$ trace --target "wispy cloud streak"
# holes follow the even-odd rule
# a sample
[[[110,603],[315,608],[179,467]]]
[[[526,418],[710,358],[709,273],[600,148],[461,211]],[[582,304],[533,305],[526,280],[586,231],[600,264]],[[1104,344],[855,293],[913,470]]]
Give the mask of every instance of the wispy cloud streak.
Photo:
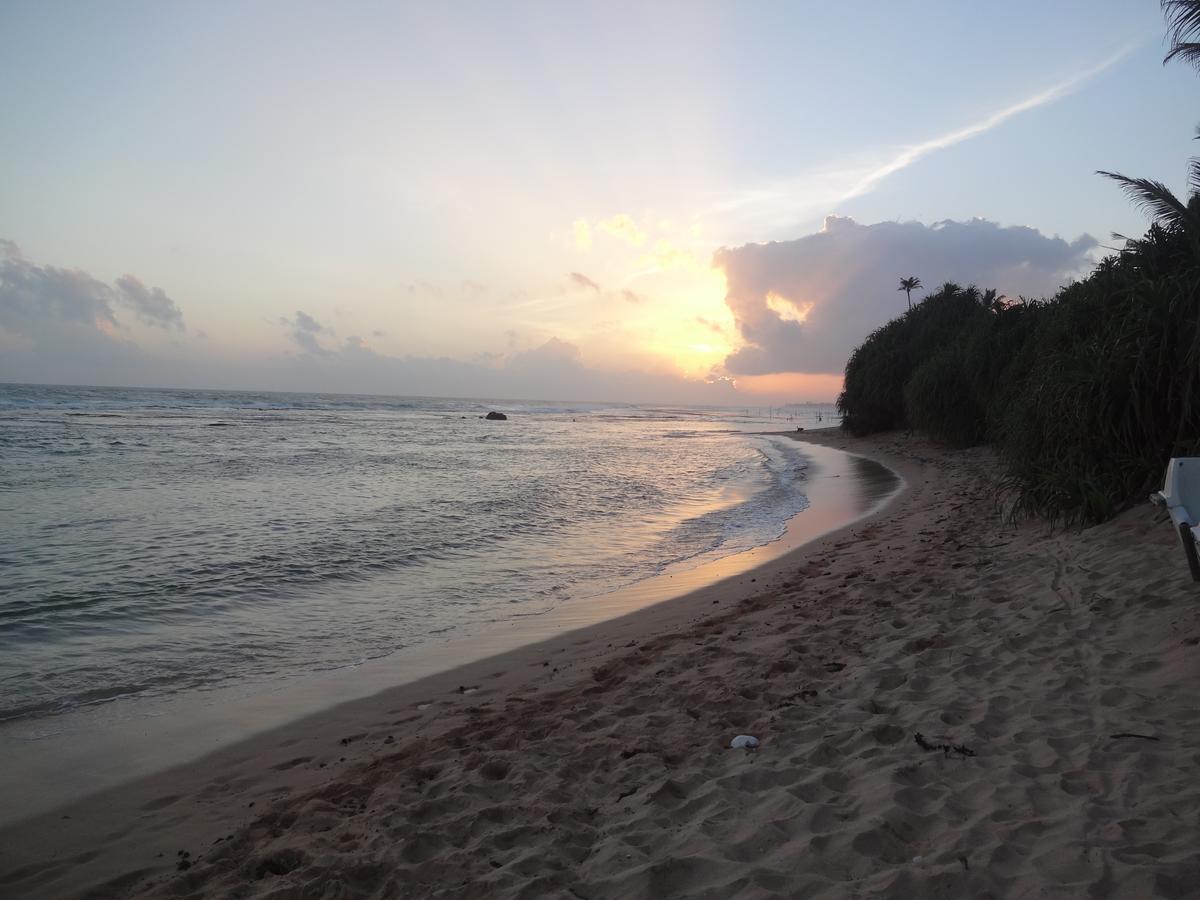
[[[884,180],[929,155],[986,133],[1021,114],[1056,101],[1072,93],[1128,56],[1143,41],[1134,41],[1125,45],[1102,61],[1029,96],[983,117],[972,123],[921,142],[895,150],[888,157],[863,160],[861,163],[815,169],[784,181],[745,191],[716,205],[714,211],[726,215],[737,212],[757,221],[757,225],[794,223],[797,212],[826,213],[838,203],[870,193]]]
[[[997,111],[974,123],[907,148],[891,159],[865,175],[845,193],[842,199],[850,199],[867,193],[885,178],[909,166],[930,153],[953,146],[992,130],[1015,116],[1053,102],[1071,93],[1120,61],[1136,47],[1135,42],[1126,45],[1103,61],[1023,100]]]

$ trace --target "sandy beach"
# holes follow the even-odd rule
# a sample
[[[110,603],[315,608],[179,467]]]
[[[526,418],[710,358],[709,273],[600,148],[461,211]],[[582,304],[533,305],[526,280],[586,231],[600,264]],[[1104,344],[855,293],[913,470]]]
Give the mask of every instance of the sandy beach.
[[[897,434],[859,441],[833,432],[805,437],[882,461],[905,477],[907,487],[884,511],[740,576],[643,611],[334,708],[172,770],[0,831],[0,895],[7,897],[712,897],[1195,897],[1200,883],[1200,588],[1189,580],[1173,531],[1145,503],[1096,528],[1051,530],[1042,522],[1003,523],[993,499],[995,466],[989,450],[949,451]],[[740,733],[760,739],[756,750],[728,748]]]

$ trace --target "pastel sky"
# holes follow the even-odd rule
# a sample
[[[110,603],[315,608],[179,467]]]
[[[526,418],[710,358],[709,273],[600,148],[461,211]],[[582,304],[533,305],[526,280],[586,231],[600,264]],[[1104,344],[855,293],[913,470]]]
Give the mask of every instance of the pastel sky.
[[[1140,234],[1146,223],[1115,186],[1093,175],[1100,168],[1159,178],[1181,191],[1197,119],[1197,73],[1180,64],[1162,65],[1164,24],[1155,0],[1023,2],[558,3],[6,2],[0,17],[0,381],[347,391],[394,394],[729,403],[833,399],[848,349],[903,306],[898,277],[974,282],[1010,295],[1049,295],[1112,244],[1111,233]]]

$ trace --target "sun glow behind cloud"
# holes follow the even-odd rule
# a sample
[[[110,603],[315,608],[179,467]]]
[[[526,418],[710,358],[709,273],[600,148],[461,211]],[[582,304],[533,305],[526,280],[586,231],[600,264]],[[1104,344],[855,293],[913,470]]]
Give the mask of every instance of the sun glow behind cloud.
[[[856,291],[891,309],[894,275],[909,272],[910,255],[868,285],[855,276],[873,263],[854,252],[818,273],[828,249],[805,259],[805,279],[731,285],[712,259],[720,248],[804,238],[831,212],[855,216],[864,226],[892,218],[987,215],[1063,233],[1108,229],[1112,207],[1060,202],[1061,177],[1107,129],[1104,153],[1133,172],[1141,158],[1106,121],[1089,133],[1084,117],[1098,109],[1101,85],[1061,110],[1073,133],[1061,134],[1027,113],[1063,99],[1126,57],[1129,46],[1101,61],[1100,54],[1132,34],[1162,34],[1157,10],[1131,14],[1113,1],[1092,27],[1048,3],[1018,12],[972,10],[950,21],[932,4],[890,9],[856,23],[833,4],[811,9],[649,5],[637,8],[541,4],[463,9],[316,6],[286,20],[253,3],[230,12],[231,28],[184,4],[148,18],[132,6],[64,19],[47,14],[9,16],[15,50],[0,65],[13,83],[33,71],[61,72],[8,95],[9,120],[20,124],[5,150],[16,177],[0,202],[0,217],[40,264],[88,270],[114,290],[126,270],[142,279],[107,339],[154,354],[170,378],[176,358],[194,357],[197,382],[239,360],[261,373],[293,363],[319,370],[345,354],[477,364],[492,372],[533,351],[568,352],[591,371],[672,373],[700,381],[737,377],[739,391],[831,398],[824,375],[784,376],[775,369],[796,364],[794,334],[828,334],[830,314],[846,321],[845,297]],[[1012,202],[986,179],[997,158],[983,141],[929,163],[939,152],[1000,129],[994,141],[1039,143],[1038,168]],[[903,35],[940,36],[939,66],[893,65],[887,55]],[[1140,108],[1152,92],[1131,65],[1101,86]],[[179,305],[187,326],[145,324],[156,308],[155,285]],[[766,347],[772,323],[782,337],[767,360],[730,359],[748,346]],[[826,340],[812,372],[838,369],[842,343]],[[172,46],[148,79],[143,46]],[[366,389],[409,391],[401,380],[381,378]],[[943,266],[931,262],[910,269],[932,283]],[[31,335],[0,324],[6,348]],[[60,148],[62,165],[44,166],[49,145]],[[1156,144],[1143,116],[1136,141]],[[301,310],[323,330],[299,327]],[[313,68],[318,52],[339,64]],[[622,65],[580,64],[618,58]]]
[[[766,302],[767,308],[776,313],[782,320],[803,323],[807,320],[809,315],[815,307],[815,302],[790,300],[773,291],[767,293]]]
[[[1127,56],[1137,45],[1131,42],[1106,58],[1022,99],[982,115],[973,122],[874,158],[866,154],[859,163],[837,167],[817,167],[782,183],[749,189],[702,213],[636,216],[625,211],[576,219],[573,228],[575,249],[589,254],[593,264],[603,264],[626,288],[650,300],[644,307],[624,312],[624,332],[647,356],[667,363],[689,378],[725,377],[724,359],[746,345],[737,320],[730,313],[725,272],[711,263],[716,244],[703,238],[704,229],[748,220],[759,231],[792,219],[805,209],[826,212],[840,202],[873,192],[884,180],[936,152],[974,138],[1000,126],[1018,115],[1064,98]],[[738,376],[738,389],[760,395],[833,396],[840,388],[840,375],[807,373]],[[818,302],[769,292],[763,307],[784,323],[804,327],[817,310]],[[837,281],[850,275],[829,271],[820,276],[826,284],[820,295],[837,294]]]

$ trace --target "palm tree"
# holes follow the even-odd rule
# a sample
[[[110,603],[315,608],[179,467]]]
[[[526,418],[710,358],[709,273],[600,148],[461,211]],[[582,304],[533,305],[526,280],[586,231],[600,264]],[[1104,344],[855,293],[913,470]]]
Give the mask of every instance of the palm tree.
[[[1188,181],[1189,195],[1186,201],[1180,199],[1163,183],[1152,179],[1128,177],[1118,173],[1100,170],[1096,173],[1117,181],[1134,203],[1146,211],[1155,223],[1165,228],[1177,227],[1189,236],[1200,253],[1200,158],[1191,158]],[[1188,39],[1200,38],[1200,0],[1159,0],[1168,24],[1168,35],[1173,45],[1164,59],[1164,64],[1177,56],[1200,68],[1200,42]]]
[[[1147,212],[1153,221],[1163,227],[1178,227],[1200,245],[1200,157],[1190,160],[1188,184],[1189,196],[1186,202],[1180,199],[1164,183],[1151,179],[1130,177],[1114,172],[1099,170],[1098,174],[1118,182],[1133,202]]]
[[[911,291],[915,289],[920,289],[922,286],[920,278],[916,276],[908,276],[910,277],[900,279],[900,285],[898,289],[906,292],[906,296],[908,300],[908,307],[910,311],[912,307],[911,302]]]
[[[1178,57],[1200,69],[1200,43],[1194,39],[1200,37],[1200,0],[1161,0],[1161,6],[1167,20],[1169,36],[1173,45],[1164,59],[1164,64],[1174,58]]]

